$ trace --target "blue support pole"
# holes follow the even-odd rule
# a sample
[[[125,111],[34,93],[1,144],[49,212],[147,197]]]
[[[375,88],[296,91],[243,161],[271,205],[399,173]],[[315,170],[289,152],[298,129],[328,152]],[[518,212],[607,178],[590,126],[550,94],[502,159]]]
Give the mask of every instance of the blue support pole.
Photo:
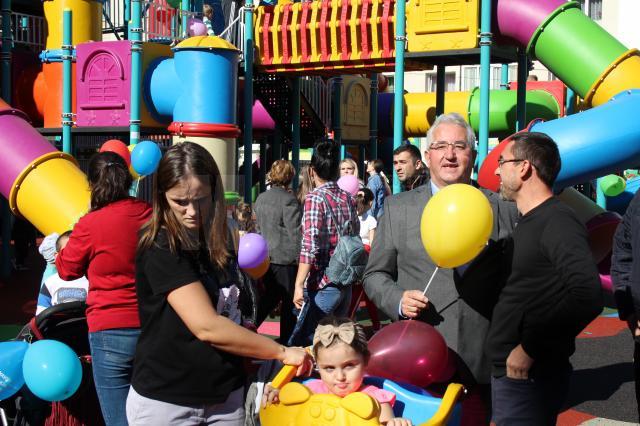
[[[130,26],[131,14],[131,1],[133,0],[125,0],[124,3],[124,13],[125,29],[124,33],[126,37],[127,41],[131,39],[130,29],[131,25]]]
[[[252,154],[253,132],[252,126],[253,116],[252,110],[254,98],[253,91],[253,74],[254,46],[253,31],[244,31],[245,38],[244,63],[244,124],[243,135],[244,157],[244,201],[251,204],[252,196]],[[244,7],[244,14],[245,28],[249,29],[253,29],[253,4],[252,0],[246,0]]]
[[[293,185],[294,190],[297,190],[299,185],[300,156],[301,134],[301,88],[300,77],[292,77],[292,84],[291,102],[292,112],[292,133],[293,137],[292,144],[292,163],[297,173],[294,174]]]
[[[488,150],[489,126],[490,83],[491,47],[492,43],[491,22],[491,0],[482,0],[481,5],[481,17],[480,48],[480,119],[478,135],[478,170],[487,156]]]
[[[63,40],[62,51],[63,73],[62,92],[63,96],[62,103],[62,140],[63,152],[70,154],[72,153],[72,137],[71,130],[74,123],[72,109],[72,67],[73,57],[72,34],[72,12],[70,8],[63,11]]]
[[[436,117],[444,113],[445,91],[445,73],[446,65],[438,65],[436,73]]]
[[[359,146],[358,160],[357,162],[358,170],[359,172],[357,177],[360,179],[364,178],[363,177],[366,173],[365,163],[366,153],[366,144],[362,143]]]
[[[332,110],[333,114],[332,121],[332,128],[334,137],[334,141],[340,145],[342,145],[341,112],[341,95],[343,82],[343,78],[340,76],[333,78],[332,93]],[[341,149],[341,158],[343,158],[343,152]]]
[[[576,97],[576,93],[571,89],[567,87],[566,97],[565,112],[566,115],[570,115],[574,113],[575,111]]]
[[[370,101],[369,128],[370,126],[369,135],[369,158],[374,159],[378,158],[378,86],[378,74],[374,72],[371,76],[370,95]]]
[[[396,1],[396,18],[395,51],[396,59],[395,63],[394,86],[394,95],[393,148],[394,150],[402,144],[404,131],[404,58],[406,42],[406,33],[405,29],[406,21],[406,1]],[[399,179],[393,179],[393,193],[399,193],[401,190]]]
[[[503,90],[508,90],[509,88],[509,65],[507,64],[502,64],[501,67],[501,80],[500,89]]]
[[[11,0],[1,0],[2,27],[2,37],[1,60],[2,73],[1,90],[2,98],[7,104],[11,104],[11,50],[13,42],[11,27]],[[10,210],[8,201],[4,197],[0,197],[2,221],[1,232],[2,239],[0,273],[4,277],[8,277],[11,273],[11,254],[10,245],[13,222],[14,218]],[[14,142],[19,143],[19,141]]]
[[[518,83],[517,92],[517,108],[516,131],[522,130],[527,126],[526,117],[526,92],[528,72],[528,61],[526,52],[523,50],[518,50],[518,62],[517,79]]]
[[[142,79],[142,17],[141,0],[131,0],[132,12],[132,20],[130,30],[131,60],[131,99],[130,122],[130,145],[136,145],[140,140],[141,110],[140,98]]]
[[[602,178],[598,178],[595,183],[596,183],[596,204],[604,209],[606,209],[607,205],[606,201],[606,197],[603,191],[600,186],[600,182]]]

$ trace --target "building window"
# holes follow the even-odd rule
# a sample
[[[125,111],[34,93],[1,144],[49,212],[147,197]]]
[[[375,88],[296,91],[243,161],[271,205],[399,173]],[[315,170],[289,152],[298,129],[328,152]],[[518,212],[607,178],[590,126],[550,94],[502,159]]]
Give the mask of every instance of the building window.
[[[448,92],[456,91],[456,77],[455,72],[445,72],[445,91]],[[434,72],[430,72],[426,74],[426,92],[435,92],[437,87],[437,74]]]
[[[595,21],[600,21],[602,18],[602,0],[578,0],[584,13],[588,16]]]

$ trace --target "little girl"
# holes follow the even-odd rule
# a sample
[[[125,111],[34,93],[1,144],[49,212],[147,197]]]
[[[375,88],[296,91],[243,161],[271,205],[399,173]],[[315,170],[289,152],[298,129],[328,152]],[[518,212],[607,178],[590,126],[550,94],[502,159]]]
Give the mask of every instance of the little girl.
[[[372,243],[377,225],[377,219],[371,215],[371,209],[373,202],[374,195],[370,189],[365,187],[358,190],[356,198],[357,212],[360,222],[360,236],[365,247],[366,250]]]
[[[396,396],[391,392],[369,385],[363,384],[366,367],[370,355],[367,345],[367,340],[362,326],[349,319],[328,316],[319,322],[314,335],[312,351],[321,380],[310,380],[304,384],[313,392],[319,394],[334,394],[342,398],[354,392],[362,392],[377,400],[381,407],[379,420],[381,424],[389,426],[411,426],[411,421],[401,418],[394,418],[392,407],[395,402]],[[267,384],[263,397],[263,404],[267,404],[277,401],[278,391]]]

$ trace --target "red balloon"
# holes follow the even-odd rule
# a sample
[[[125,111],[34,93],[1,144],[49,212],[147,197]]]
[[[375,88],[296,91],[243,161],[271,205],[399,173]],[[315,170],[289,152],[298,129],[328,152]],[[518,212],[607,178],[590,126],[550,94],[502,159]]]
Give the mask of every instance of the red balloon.
[[[100,148],[99,152],[113,152],[119,155],[123,158],[129,168],[131,162],[131,157],[130,152],[126,144],[119,140],[113,139],[105,142]]]
[[[369,348],[371,356],[367,369],[368,374],[410,384],[421,387],[425,387],[441,378],[443,371],[447,366],[448,348],[441,334],[428,324],[416,320],[395,322],[385,327],[373,336],[369,342]]]
[[[444,383],[448,382],[457,371],[456,361],[456,355],[454,351],[450,348],[448,348],[448,353],[446,366],[441,372],[440,376],[433,382],[438,383]]]

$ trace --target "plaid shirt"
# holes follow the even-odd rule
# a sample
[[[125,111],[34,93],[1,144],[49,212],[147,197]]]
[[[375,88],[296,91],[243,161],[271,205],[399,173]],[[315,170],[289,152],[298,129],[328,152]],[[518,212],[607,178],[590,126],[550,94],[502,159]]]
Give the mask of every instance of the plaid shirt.
[[[329,182],[308,193],[305,199],[302,223],[302,241],[299,262],[311,265],[311,269],[304,286],[309,290],[318,290],[330,283],[324,272],[328,265],[330,257],[333,253],[339,239],[339,230],[347,219],[351,218],[355,234],[359,233],[359,221],[357,216],[355,199],[346,192],[339,188],[335,182]],[[326,197],[329,205],[338,221],[337,227],[330,213],[327,209],[327,203],[322,196]]]

